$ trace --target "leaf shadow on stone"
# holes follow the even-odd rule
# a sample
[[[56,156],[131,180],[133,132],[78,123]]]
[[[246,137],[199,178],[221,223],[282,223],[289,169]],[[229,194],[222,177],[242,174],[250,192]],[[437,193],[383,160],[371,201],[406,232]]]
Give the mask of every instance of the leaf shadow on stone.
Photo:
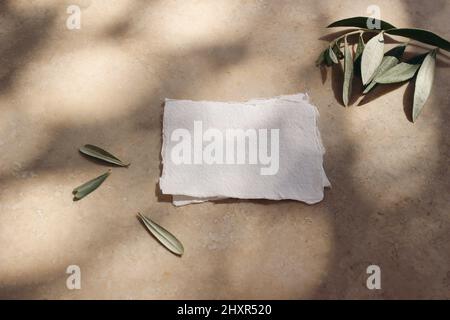
[[[379,98],[380,97],[389,93],[396,90],[405,84],[403,81],[402,83],[390,84],[385,84],[381,85],[377,84],[377,86],[372,89],[368,94],[364,95],[362,99],[359,101],[358,106],[363,106]]]
[[[408,84],[405,91],[403,98],[403,108],[406,116],[408,120],[412,123],[413,123],[412,115],[414,98],[415,82],[415,76]]]

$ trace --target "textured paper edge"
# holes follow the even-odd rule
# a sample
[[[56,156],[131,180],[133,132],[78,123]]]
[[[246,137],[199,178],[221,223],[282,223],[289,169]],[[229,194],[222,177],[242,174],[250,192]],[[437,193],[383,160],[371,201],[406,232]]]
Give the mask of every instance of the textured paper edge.
[[[195,103],[211,103],[234,104],[239,104],[256,105],[261,102],[265,102],[266,103],[271,100],[283,100],[298,103],[305,103],[314,110],[315,142],[316,146],[323,156],[326,152],[326,150],[323,144],[319,129],[318,120],[321,117],[317,107],[311,103],[311,100],[308,93],[297,93],[295,94],[289,94],[266,98],[254,98],[243,101],[221,101],[199,100],[177,99],[165,98],[165,101],[162,125],[162,137],[161,158],[162,172],[159,180],[160,182],[164,174],[164,157],[165,147],[164,142],[165,128],[164,124],[166,103],[171,101]],[[229,197],[222,196],[208,197],[199,197],[184,195],[172,195],[172,203],[176,206],[183,206],[191,204],[203,203],[203,202],[229,199]],[[331,188],[331,184],[326,174],[323,164],[323,157],[322,159],[322,180],[323,188]],[[324,197],[324,191],[319,201],[306,201],[308,200],[301,201],[294,199],[280,199],[283,200],[290,200],[302,202],[308,204],[315,204],[321,202]],[[240,199],[252,200],[253,199],[239,198]],[[273,199],[269,199],[267,200],[280,201]],[[265,198],[257,198],[260,199],[267,199]],[[160,189],[163,194],[164,194],[161,188]]]

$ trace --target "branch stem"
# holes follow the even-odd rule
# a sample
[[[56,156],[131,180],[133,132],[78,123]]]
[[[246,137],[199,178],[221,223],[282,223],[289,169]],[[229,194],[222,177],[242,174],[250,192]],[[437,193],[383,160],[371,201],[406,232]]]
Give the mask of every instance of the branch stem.
[[[363,29],[359,29],[361,30],[356,30],[342,35],[337,38],[331,42],[335,42],[336,43],[343,38],[349,36],[356,34],[361,34],[361,35],[366,32],[379,33],[383,31],[383,30],[364,29]]]

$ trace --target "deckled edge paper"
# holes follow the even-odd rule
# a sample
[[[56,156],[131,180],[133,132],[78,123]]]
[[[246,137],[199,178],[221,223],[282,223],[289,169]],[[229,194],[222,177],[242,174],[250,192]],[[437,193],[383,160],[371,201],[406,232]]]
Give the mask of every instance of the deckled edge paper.
[[[308,94],[301,94],[286,95],[265,99],[253,99],[243,102],[227,102],[229,104],[252,105],[256,105],[270,101],[276,102],[277,101],[286,101],[298,103],[299,107],[310,108],[314,111],[314,116],[315,135],[314,137],[317,148],[321,151],[322,155],[321,172],[322,170],[322,181],[323,187],[332,187],[326,175],[323,165],[323,155],[325,151],[317,124],[319,116],[319,113],[316,107],[310,103]],[[190,204],[227,199],[227,196],[199,197],[182,194],[173,194],[172,197],[174,206],[182,206]],[[160,181],[160,185],[163,185],[162,181],[164,178],[164,161],[166,154],[166,142],[169,137],[166,136],[165,127],[163,123],[163,143],[161,153],[162,158],[163,172]],[[224,103],[226,102],[205,101],[179,100],[165,99],[165,107],[172,101],[191,103]],[[319,202],[323,199],[323,193],[320,200],[311,202],[305,201],[304,202],[311,204]],[[163,120],[166,120],[165,116]]]

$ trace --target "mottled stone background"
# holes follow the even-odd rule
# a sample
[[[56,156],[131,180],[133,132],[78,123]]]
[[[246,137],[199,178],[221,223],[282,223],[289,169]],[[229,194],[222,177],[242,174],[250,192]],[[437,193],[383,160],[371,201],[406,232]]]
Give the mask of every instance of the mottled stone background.
[[[228,298],[450,298],[449,122],[450,86],[449,60],[440,59],[432,95],[416,125],[409,122],[405,113],[412,91],[405,85],[378,91],[347,109],[340,106],[339,72],[324,74],[314,66],[314,60],[326,43],[318,39],[330,32],[323,27],[337,19],[366,14],[369,4],[380,5],[382,18],[398,26],[428,28],[450,39],[450,4],[448,0],[346,1],[172,1],[92,0],[48,1],[0,1],[0,298],[110,299]],[[176,208],[158,194],[157,182],[160,174],[161,120],[164,98],[219,100],[241,100],[307,91],[321,112],[320,127],[327,152],[324,165],[334,188],[327,191],[323,203],[312,206],[290,201],[229,201]],[[76,148],[86,143],[98,144],[132,162],[130,169],[116,169],[101,188],[81,201],[72,203],[71,192],[75,186],[106,171],[106,167],[81,157]],[[136,219],[137,210],[147,214],[176,234],[186,247],[185,255],[179,259],[157,243]],[[365,287],[367,265],[378,264],[382,272],[382,290],[370,291]],[[82,276],[82,290],[66,289],[67,265],[80,265]],[[66,29],[67,5],[78,4],[82,10],[81,30]]]

